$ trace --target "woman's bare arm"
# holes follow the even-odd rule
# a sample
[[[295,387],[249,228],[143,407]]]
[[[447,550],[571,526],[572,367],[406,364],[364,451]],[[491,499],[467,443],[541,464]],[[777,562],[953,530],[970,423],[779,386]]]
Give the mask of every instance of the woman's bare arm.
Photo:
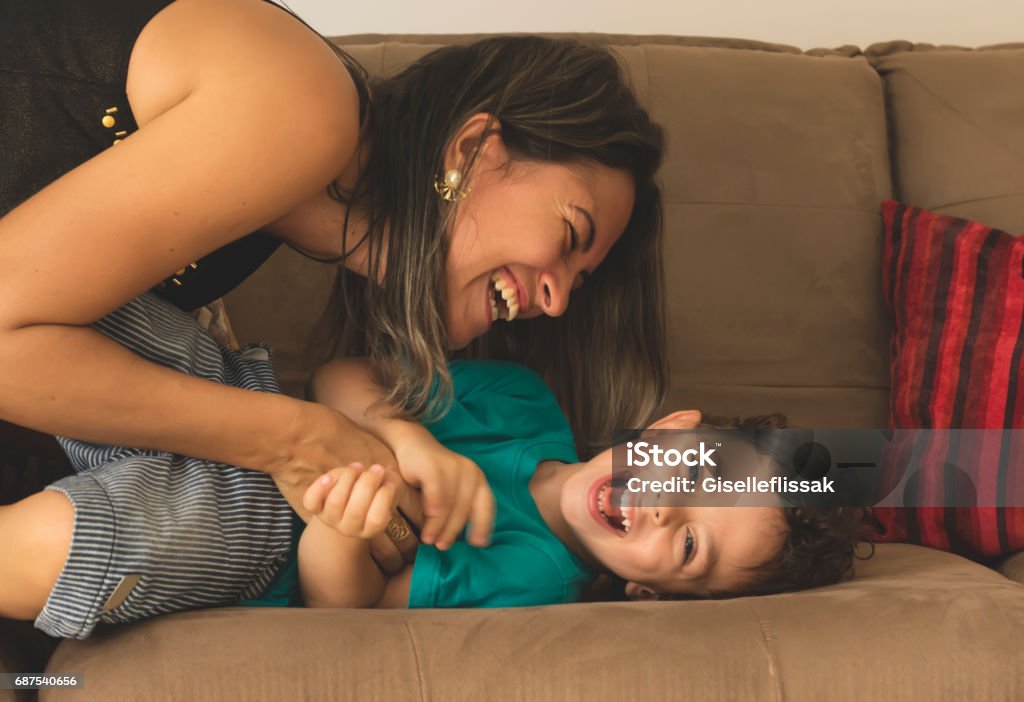
[[[304,466],[328,467],[371,457],[357,453],[371,443],[382,458],[385,452],[336,411],[289,398],[245,391],[194,378],[145,362],[87,326],[185,265],[279,217],[332,180],[354,152],[358,131],[358,96],[342,63],[312,34],[275,8],[232,0],[180,0],[169,7],[187,27],[187,12],[205,12],[206,20],[178,50],[195,66],[187,95],[135,133],[58,179],[0,220],[0,273],[5,287],[0,303],[0,417],[35,429],[97,442],[154,448],[271,472]],[[231,32],[221,31],[229,19]]]

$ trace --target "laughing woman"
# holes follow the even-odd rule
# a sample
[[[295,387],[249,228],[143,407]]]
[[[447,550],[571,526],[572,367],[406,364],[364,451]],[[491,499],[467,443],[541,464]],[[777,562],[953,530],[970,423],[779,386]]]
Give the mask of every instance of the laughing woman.
[[[431,388],[451,388],[445,361],[451,353],[518,360],[538,370],[554,386],[584,453],[606,441],[614,427],[646,423],[660,402],[665,382],[659,262],[660,192],[653,178],[662,157],[662,133],[641,108],[610,53],[595,46],[529,37],[501,37],[433,52],[387,80],[370,80],[360,66],[287,12],[264,0],[0,0],[0,272],[0,420],[61,436],[79,474],[0,512],[0,615],[29,618],[54,635],[83,636],[115,606],[126,579],[115,560],[125,554],[178,549],[198,532],[190,506],[204,505],[203,544],[226,544],[228,531],[247,533],[246,549],[205,570],[180,568],[161,590],[159,570],[175,559],[149,560],[132,597],[139,612],[232,602],[270,578],[292,538],[277,490],[300,514],[302,492],[319,474],[352,461],[396,466],[385,445],[330,408],[280,395],[269,369],[250,365],[263,349],[208,350],[197,363],[186,311],[209,303],[241,283],[282,243],[308,256],[338,265],[339,353],[368,355],[386,401],[418,417],[430,411]],[[146,498],[159,507],[164,544],[131,544],[134,494],[90,476],[98,461],[129,460],[98,446],[133,447],[131,459],[181,462],[173,476],[206,475],[184,485],[148,484]],[[445,499],[443,476],[402,472],[404,479],[439,497],[431,517],[452,531],[488,514],[486,482]],[[582,391],[607,399],[613,415],[583,401]],[[118,555],[93,572],[99,547]]]

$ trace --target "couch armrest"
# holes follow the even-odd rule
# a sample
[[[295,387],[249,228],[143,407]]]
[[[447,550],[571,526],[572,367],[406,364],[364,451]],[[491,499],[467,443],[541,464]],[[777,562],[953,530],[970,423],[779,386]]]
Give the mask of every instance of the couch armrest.
[[[998,571],[1006,577],[1019,583],[1024,584],[1024,552],[1020,552],[1004,560],[998,567]]]

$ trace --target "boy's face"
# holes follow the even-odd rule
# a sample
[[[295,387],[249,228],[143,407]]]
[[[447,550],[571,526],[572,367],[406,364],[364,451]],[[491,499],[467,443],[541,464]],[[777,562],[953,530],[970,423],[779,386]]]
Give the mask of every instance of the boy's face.
[[[660,594],[682,594],[706,596],[716,592],[741,592],[750,580],[748,570],[765,562],[781,548],[786,528],[782,509],[777,507],[679,505],[679,501],[667,497],[657,502],[647,497],[644,502],[655,506],[631,506],[628,495],[621,516],[629,519],[628,531],[603,515],[599,503],[613,494],[607,487],[612,471],[612,454],[610,449],[596,457],[565,482],[560,498],[563,515],[583,547],[609,570],[628,582],[626,594],[633,599],[654,599]],[[655,423],[651,428],[670,429],[694,429],[700,421],[699,416],[677,413]],[[751,447],[749,461],[768,461]]]

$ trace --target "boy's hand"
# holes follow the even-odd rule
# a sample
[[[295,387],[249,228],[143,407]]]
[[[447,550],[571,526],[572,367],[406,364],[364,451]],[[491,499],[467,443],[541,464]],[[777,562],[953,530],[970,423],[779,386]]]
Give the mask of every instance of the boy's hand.
[[[423,544],[434,544],[440,551],[449,548],[469,521],[470,525],[468,540],[472,545],[482,547],[489,544],[495,516],[495,506],[493,494],[482,471],[473,461],[445,448],[431,438],[427,441],[408,442],[396,451],[400,475],[411,485],[421,489],[424,520],[420,537]]]
[[[348,466],[333,469],[310,485],[303,498],[303,506],[327,526],[346,536],[363,539],[369,539],[383,532],[389,522],[396,503],[397,486],[388,477],[383,467],[375,464],[366,471],[361,464],[353,463]]]

